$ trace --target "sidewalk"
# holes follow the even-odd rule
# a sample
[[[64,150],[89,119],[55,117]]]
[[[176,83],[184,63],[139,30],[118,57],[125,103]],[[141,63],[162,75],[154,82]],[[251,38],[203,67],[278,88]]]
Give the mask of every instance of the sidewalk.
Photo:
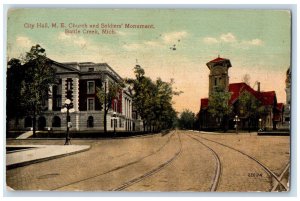
[[[6,163],[7,169],[28,165],[34,163],[40,162],[57,158],[77,153],[89,150],[91,146],[87,145],[7,145],[6,147],[10,149],[15,149],[15,151],[10,153],[6,153]]]
[[[28,131],[22,134],[18,137],[15,139],[26,139],[32,136],[33,135],[33,131]],[[36,131],[36,133],[39,133],[41,131]]]
[[[236,132],[232,130],[228,130],[227,132],[215,132],[207,131],[203,131],[189,130],[190,131],[198,133],[207,134],[228,134],[235,135],[239,135],[243,134],[242,135],[246,134],[251,135],[257,135],[257,132],[251,132],[243,131],[239,131],[237,134]]]

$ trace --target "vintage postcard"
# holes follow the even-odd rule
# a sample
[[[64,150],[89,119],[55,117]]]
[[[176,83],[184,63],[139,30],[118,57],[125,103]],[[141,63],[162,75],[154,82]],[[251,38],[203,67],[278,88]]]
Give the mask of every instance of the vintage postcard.
[[[6,161],[6,186],[10,191],[88,191],[179,192],[285,192],[290,190],[290,136],[291,80],[291,12],[287,10],[239,10],[203,9],[90,9],[18,8],[9,10],[7,17],[7,34]]]

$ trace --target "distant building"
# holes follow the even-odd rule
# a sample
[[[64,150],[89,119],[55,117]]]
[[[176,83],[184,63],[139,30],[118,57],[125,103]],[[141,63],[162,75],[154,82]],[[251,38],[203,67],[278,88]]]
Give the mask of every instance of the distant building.
[[[41,114],[37,116],[37,130],[46,130],[50,128],[54,130],[66,130],[66,113],[60,112],[66,99],[70,99],[76,112],[70,113],[70,121],[72,122],[72,126],[71,130],[81,131],[85,130],[104,130],[104,115],[103,106],[96,95],[96,88],[101,87],[108,86],[108,82],[119,82],[124,80],[106,63],[96,63],[88,62],[76,63],[78,62],[61,63],[53,61],[52,67],[56,69],[56,73],[57,83],[50,87],[50,92],[44,102],[44,110]],[[132,97],[130,92],[127,87],[120,90],[115,100],[113,99],[112,108],[107,115],[107,131],[114,129],[113,113],[115,112],[117,117],[115,127],[117,131],[134,131],[136,127],[135,124],[139,124],[141,120],[133,117]],[[18,124],[12,120],[8,124],[8,130],[30,130],[32,127],[32,116],[29,115],[19,121]]]
[[[258,81],[257,84],[258,88],[255,90],[245,83],[235,83],[229,84],[229,80],[228,71],[230,67],[232,67],[230,60],[219,57],[207,63],[207,65],[210,71],[209,78],[209,97],[217,88],[222,90],[231,94],[228,104],[232,106],[232,112],[229,116],[229,129],[234,129],[235,121],[234,123],[234,118],[237,114],[240,120],[239,125],[240,128],[245,129],[251,128],[252,129],[258,129],[259,127],[276,129],[277,124],[283,121],[283,103],[277,103],[277,99],[275,91],[270,91],[264,92],[260,91],[260,84]],[[245,92],[247,92],[264,106],[264,112],[251,121],[247,117],[242,114],[246,113],[242,111],[239,106],[239,99],[240,95]],[[208,110],[209,104],[209,98],[202,98],[200,107],[199,118],[200,129],[213,129],[218,128],[220,124],[220,120],[215,118],[210,114]],[[259,119],[262,121],[259,124]]]
[[[291,106],[291,71],[289,67],[286,73],[286,78],[285,82],[286,86],[285,90],[286,94],[286,104],[284,108],[284,126],[288,128],[290,127],[290,122]]]

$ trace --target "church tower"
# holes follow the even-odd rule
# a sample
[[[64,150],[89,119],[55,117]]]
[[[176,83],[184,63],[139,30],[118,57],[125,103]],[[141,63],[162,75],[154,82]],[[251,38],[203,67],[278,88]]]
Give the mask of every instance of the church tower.
[[[228,91],[229,85],[229,81],[228,70],[231,66],[232,67],[229,59],[221,58],[218,56],[219,57],[215,59],[211,61],[210,61],[206,64],[208,67],[210,71],[209,80],[209,96],[216,90]]]

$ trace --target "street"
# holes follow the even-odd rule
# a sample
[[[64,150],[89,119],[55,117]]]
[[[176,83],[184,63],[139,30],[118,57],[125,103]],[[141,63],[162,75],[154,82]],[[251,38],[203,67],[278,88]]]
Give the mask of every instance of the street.
[[[201,192],[218,191],[222,192],[227,191],[284,191],[288,190],[289,167],[290,157],[290,136],[258,136],[254,133],[237,134],[231,133],[204,133],[176,130],[164,135],[160,134],[120,139],[85,140],[81,139],[72,139],[72,145],[91,145],[91,148],[87,151],[55,159],[7,170],[6,180],[8,186],[16,190],[94,191],[192,191]],[[7,145],[24,144],[63,145],[63,140],[13,140],[7,139]]]

